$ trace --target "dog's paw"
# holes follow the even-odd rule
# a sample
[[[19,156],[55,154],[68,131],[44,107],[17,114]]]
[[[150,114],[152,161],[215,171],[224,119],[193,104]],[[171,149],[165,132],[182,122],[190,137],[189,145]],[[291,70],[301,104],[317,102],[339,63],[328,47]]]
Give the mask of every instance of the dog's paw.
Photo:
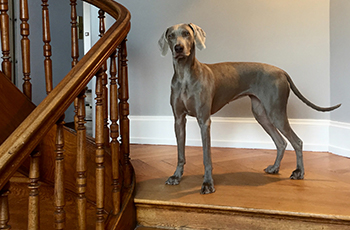
[[[172,175],[174,176],[169,177],[166,182],[167,185],[178,185],[180,183],[181,179],[182,178]]]
[[[214,193],[215,191],[215,189],[213,183],[204,182],[202,185],[202,187],[200,193],[203,194],[207,194]]]
[[[290,177],[290,179],[299,180],[304,179],[304,173],[301,171],[303,170],[297,169],[293,171]]]
[[[271,165],[269,166],[265,169],[264,170],[266,173],[271,174],[278,174],[279,170],[279,167],[273,166],[275,165]]]

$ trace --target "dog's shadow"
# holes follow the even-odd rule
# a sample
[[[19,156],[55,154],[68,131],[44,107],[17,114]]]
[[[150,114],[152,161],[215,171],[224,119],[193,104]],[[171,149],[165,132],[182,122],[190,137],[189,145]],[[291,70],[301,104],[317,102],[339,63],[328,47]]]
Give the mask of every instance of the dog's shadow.
[[[142,181],[137,183],[136,190],[147,190],[150,194],[152,193],[157,194],[158,198],[162,200],[162,197],[169,197],[169,196],[173,199],[184,197],[188,195],[195,194],[199,194],[199,193],[203,179],[203,175],[184,175],[179,185],[166,185],[165,182],[168,178],[156,178]],[[263,172],[234,172],[230,173],[218,174],[213,174],[214,183],[216,188],[225,187],[232,187],[233,190],[236,187],[259,187],[267,185],[272,183],[276,183],[285,180],[290,180],[289,177],[282,177],[280,174],[274,175],[267,174]]]
[[[287,178],[283,177],[278,174],[277,175],[273,175],[267,174],[263,172],[233,172],[235,173],[213,174],[213,178],[215,182],[215,185],[220,185],[236,187],[239,186],[248,186],[253,187],[264,186],[268,184],[275,183],[284,180],[289,180],[289,178]]]

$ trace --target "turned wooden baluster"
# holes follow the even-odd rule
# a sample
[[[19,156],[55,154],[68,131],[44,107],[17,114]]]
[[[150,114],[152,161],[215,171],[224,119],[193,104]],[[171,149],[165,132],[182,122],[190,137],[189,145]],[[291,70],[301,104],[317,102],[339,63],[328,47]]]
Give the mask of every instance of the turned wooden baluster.
[[[71,66],[74,67],[78,62],[79,55],[78,36],[77,17],[76,4],[77,6],[77,0],[70,0],[71,10],[71,55],[72,59]],[[75,130],[77,130],[78,122],[77,111],[78,113],[78,101],[77,97],[74,101],[75,114],[74,118]]]
[[[8,181],[7,183],[2,189],[0,192],[0,228],[1,230],[6,229],[11,229],[11,227],[12,226],[8,225],[9,219],[9,212],[8,197],[10,185]]]
[[[117,76],[116,55],[116,51],[111,55],[110,62],[110,76],[111,74],[110,81],[110,116],[111,122],[110,131],[111,141],[110,145],[112,158],[112,179],[113,179],[112,183],[113,189],[112,193],[113,197],[113,214],[115,215],[119,213],[121,204],[120,202],[121,198],[120,194],[121,190],[121,184],[119,178],[120,178],[119,171],[119,167],[120,151],[119,153],[120,145],[118,139],[119,135],[118,116],[118,95]]]
[[[39,209],[40,211],[39,204],[39,191],[38,189],[40,185],[39,182],[39,160],[40,152],[33,152],[31,155],[30,161],[30,165],[29,178],[30,182],[28,186],[29,190],[29,194],[28,213],[28,230],[36,230],[40,229],[40,214]]]
[[[103,72],[102,77],[102,87],[103,93],[102,91],[103,103],[103,108],[104,128],[104,134],[105,146],[109,146],[109,137],[108,118],[108,90],[107,85],[108,81],[106,72],[107,70],[107,62],[105,61],[101,67],[101,72]],[[99,17],[98,15],[99,21],[99,32],[100,32],[99,36],[101,37],[104,35],[105,31],[105,13],[103,10],[99,10]]]
[[[43,48],[44,58],[45,56],[44,63],[44,67],[46,83],[46,91],[48,95],[51,92],[53,88],[52,73],[51,47],[50,43],[51,41],[50,28],[49,15],[48,0],[42,0],[42,19],[43,39],[44,44]]]
[[[20,0],[20,18],[21,22],[20,29],[22,37],[21,42],[22,57],[23,75],[23,81],[24,79],[23,88],[23,92],[30,100],[32,96],[31,90],[32,92],[32,86],[30,80],[31,80],[30,75],[30,41],[28,37],[29,35],[29,25],[27,22],[29,19],[28,8],[28,4],[27,0]]]
[[[55,213],[54,211],[55,221],[55,229],[64,229],[65,225],[65,212],[64,208],[65,204],[65,197],[64,192],[65,194],[64,181],[65,174],[64,163],[64,139],[63,132],[64,118],[64,114],[57,122],[56,145],[56,149],[55,174],[54,195]]]
[[[28,186],[30,190],[29,192],[28,213],[28,229],[36,230],[40,228],[40,216],[39,209],[40,211],[39,202],[39,161],[40,153],[36,150],[31,154],[30,163],[30,169],[29,176],[30,182]],[[52,90],[53,86],[52,79],[52,63],[51,59],[50,30],[49,19],[48,0],[42,0],[42,33],[44,45],[43,47],[44,61],[44,65],[46,88],[46,93],[49,94]]]
[[[85,194],[87,185],[87,179],[86,175],[87,165],[86,160],[87,162],[86,155],[86,135],[85,120],[84,122],[85,116],[85,88],[78,97],[78,111],[77,116],[78,120],[77,125],[78,123],[77,130],[77,160],[76,165],[77,177],[76,181],[77,191],[77,203],[78,225],[78,229],[82,230],[86,230],[86,198]]]
[[[103,92],[102,79],[104,72],[101,68],[96,75],[96,123],[95,132],[96,152],[95,160],[96,164],[96,207],[97,211],[96,213],[97,217],[96,224],[96,229],[104,229],[104,175],[105,171],[104,162],[104,127],[103,96]]]
[[[131,179],[132,171],[131,173],[132,168],[131,167],[129,153],[130,153],[129,136],[129,124],[130,122],[128,117],[129,113],[129,105],[128,101],[129,97],[128,88],[128,72],[127,59],[126,38],[119,47],[118,54],[118,70],[119,70],[118,74],[119,94],[119,104],[120,122],[121,144],[121,150],[124,156],[123,155],[124,185],[129,187],[131,184]]]
[[[77,2],[76,0],[72,0],[70,1],[71,9],[71,45],[72,67],[74,67],[78,62],[79,55],[78,42],[78,37],[77,18],[77,13],[76,8]]]
[[[0,0],[0,17],[1,37],[2,57],[3,61],[2,62],[2,71],[10,80],[11,78],[11,69],[10,52],[9,31],[9,17],[7,13],[8,9],[8,0]]]

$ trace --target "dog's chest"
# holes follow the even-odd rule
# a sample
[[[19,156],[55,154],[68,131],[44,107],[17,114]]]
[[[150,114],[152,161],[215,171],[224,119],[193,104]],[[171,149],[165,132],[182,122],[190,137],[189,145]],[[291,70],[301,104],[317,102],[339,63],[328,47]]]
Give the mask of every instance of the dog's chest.
[[[195,116],[196,114],[196,98],[198,98],[199,94],[198,90],[196,89],[195,85],[187,81],[178,81],[177,83],[172,85],[172,93],[173,107],[174,105],[176,110],[182,110],[188,114],[188,115]]]

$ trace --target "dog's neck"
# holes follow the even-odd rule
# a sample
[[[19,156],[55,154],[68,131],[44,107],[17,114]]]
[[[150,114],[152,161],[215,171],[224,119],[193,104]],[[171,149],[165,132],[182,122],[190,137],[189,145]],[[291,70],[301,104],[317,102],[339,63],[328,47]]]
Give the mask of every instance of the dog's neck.
[[[186,57],[179,58],[177,59],[173,58],[173,64],[175,75],[176,76],[183,79],[183,78],[188,77],[191,75],[191,71],[196,68],[195,66],[199,64],[199,62],[195,57],[195,49],[193,49],[190,55]]]

